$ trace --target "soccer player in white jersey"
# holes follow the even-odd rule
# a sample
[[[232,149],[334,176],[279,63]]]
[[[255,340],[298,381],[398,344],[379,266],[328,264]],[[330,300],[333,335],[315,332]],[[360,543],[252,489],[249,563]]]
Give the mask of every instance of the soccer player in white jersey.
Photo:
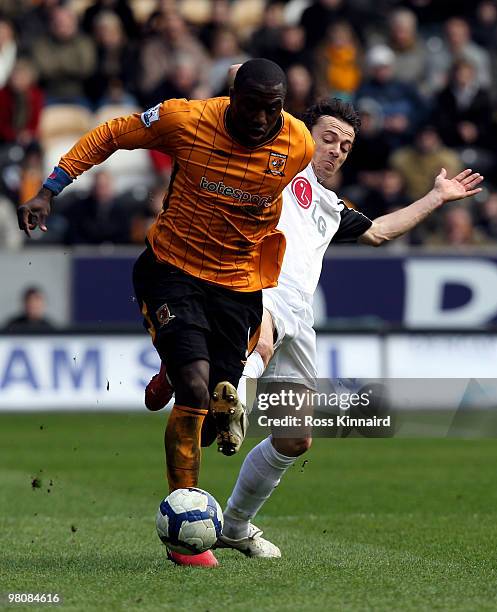
[[[467,168],[450,181],[444,168],[436,178],[433,189],[421,199],[406,207],[372,221],[358,211],[347,208],[330,188],[334,175],[347,159],[360,125],[360,119],[353,106],[338,99],[330,99],[316,104],[309,109],[304,119],[315,141],[315,151],[311,164],[292,180],[284,192],[284,202],[278,227],[286,235],[286,249],[278,286],[263,291],[264,314],[261,335],[255,351],[248,357],[243,377],[297,382],[302,390],[312,387],[312,381],[317,378],[316,359],[316,340],[313,324],[312,298],[317,286],[326,249],[333,242],[359,242],[376,246],[406,233],[445,203],[471,196],[482,190],[476,186],[484,179]],[[279,548],[261,536],[262,532],[250,522],[269,497],[287,470],[311,445],[310,433],[297,438],[267,437],[250,451],[244,461],[224,514],[224,529],[217,546],[236,549],[251,557],[281,557]]]
[[[316,340],[313,325],[312,298],[318,283],[325,251],[331,242],[359,242],[376,246],[405,234],[445,203],[469,197],[482,190],[477,186],[484,178],[468,169],[449,180],[444,168],[436,178],[433,189],[421,199],[402,209],[372,220],[345,205],[329,187],[333,184],[333,177],[348,157],[360,125],[359,117],[352,105],[334,98],[314,104],[306,113],[305,121],[315,141],[315,150],[312,161],[284,190],[282,211],[278,227],[286,235],[286,249],[278,286],[263,291],[264,312],[261,333],[256,349],[248,358],[244,373],[245,378],[262,378],[301,382],[308,381],[308,388],[316,378]],[[280,549],[261,536],[262,532],[250,522],[279,483],[283,475],[296,459],[310,448],[312,440],[309,434],[298,438],[268,437],[252,449],[245,459],[225,511],[223,533],[217,545],[239,550],[250,557],[280,557]],[[160,410],[173,395],[163,364],[160,373],[154,376],[147,387],[145,403],[150,410]],[[246,428],[235,422],[233,426],[241,444]]]

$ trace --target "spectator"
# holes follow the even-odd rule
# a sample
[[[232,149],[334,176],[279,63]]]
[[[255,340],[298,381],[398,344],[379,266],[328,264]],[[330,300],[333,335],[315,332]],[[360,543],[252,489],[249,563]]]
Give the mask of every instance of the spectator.
[[[200,71],[198,66],[190,55],[186,54],[178,54],[171,66],[171,73],[169,78],[164,81],[150,94],[148,106],[165,99],[178,98],[193,98],[200,85]]]
[[[7,144],[0,148],[0,193],[16,204],[22,203],[33,197],[40,189],[43,181],[42,158],[41,148],[37,141],[32,141],[28,146],[24,148],[17,144]]]
[[[389,32],[389,45],[395,53],[395,77],[400,80],[419,87],[423,85],[426,77],[428,56],[425,43],[418,37],[417,22],[415,14],[411,11],[407,9],[397,9],[390,14],[388,22]]]
[[[305,32],[302,27],[294,25],[286,25],[280,31],[280,36],[279,45],[271,59],[277,63],[286,71],[292,64],[301,63],[305,65],[311,65],[311,59],[306,45],[306,37]]]
[[[397,170],[389,168],[384,170],[381,174],[381,178],[378,188],[371,191],[363,201],[361,211],[369,217],[373,219],[403,207],[410,203],[407,195],[405,191],[405,185],[402,175]]]
[[[96,66],[95,50],[93,42],[84,35],[78,32],[78,22],[75,14],[68,7],[57,7],[51,12],[50,34],[43,36],[33,46],[33,58],[39,71],[41,81],[46,93],[48,103],[61,103],[88,104],[85,97],[84,84],[85,80],[93,74]]]
[[[302,12],[301,25],[305,32],[308,48],[313,49],[323,42],[329,26],[337,21],[345,21],[354,25],[356,16],[349,3],[345,0],[316,0]]]
[[[52,11],[57,7],[63,5],[64,0],[38,0],[35,2],[20,2],[16,0],[20,4],[29,5],[29,8],[24,8],[23,13],[16,16],[16,26],[19,33],[20,45],[23,53],[33,57],[33,46],[36,41],[47,32],[47,25],[50,23]]]
[[[18,202],[23,203],[34,197],[41,187],[43,182],[42,157],[42,151],[38,142],[33,141],[26,147],[20,168],[18,195]]]
[[[466,146],[477,147],[485,146],[491,126],[491,119],[492,107],[490,97],[487,91],[481,88],[478,82],[475,66],[469,61],[465,59],[459,59],[455,64],[451,72],[451,77],[448,85],[437,97],[434,114],[434,121],[439,128],[441,136],[446,144],[453,147],[462,147]]]
[[[475,42],[493,53],[497,50],[497,40],[496,36],[497,26],[497,2],[494,0],[482,0],[477,6],[475,19],[473,25],[474,38]]]
[[[394,74],[395,54],[390,48],[384,45],[376,45],[369,50],[366,59],[369,73],[369,77],[362,85],[356,94],[356,99],[371,98],[379,104],[384,120],[384,128],[390,147],[396,148],[409,141],[423,117],[425,110],[421,99],[414,87],[395,78]]]
[[[264,7],[251,39],[242,41],[231,31],[233,19],[238,23],[238,0],[202,0],[201,5],[210,8],[208,20],[201,26],[200,19],[190,28],[178,12],[176,0],[156,0],[156,9],[143,27],[137,25],[130,6],[144,16],[148,4],[127,0],[99,0],[89,3],[81,24],[95,41],[86,40],[69,8],[74,2],[67,0],[8,0],[0,19],[0,83],[4,69],[12,75],[0,90],[0,189],[14,203],[27,199],[42,181],[42,150],[37,148],[36,128],[42,103],[40,89],[53,101],[84,101],[88,95],[94,108],[106,103],[132,104],[134,95],[142,107],[149,107],[169,97],[199,97],[223,94],[228,64],[242,62],[248,55],[268,57],[285,67],[288,77],[287,110],[299,116],[313,98],[332,93],[344,97],[354,95],[363,123],[341,178],[341,192],[369,212],[395,206],[399,183],[406,181],[406,203],[423,190],[444,165],[452,176],[460,166],[459,157],[489,177],[497,168],[497,157],[493,144],[497,136],[497,116],[490,101],[497,92],[497,78],[489,91],[484,82],[489,79],[488,57],[497,64],[497,0],[477,0],[473,4],[460,0],[377,0],[265,0],[256,4]],[[97,201],[93,192],[86,202],[67,206],[68,213],[83,222],[85,237],[67,234],[67,220],[60,205],[48,234],[37,233],[34,239],[43,242],[66,240],[99,242],[113,240],[94,219],[117,217],[119,242],[141,232],[132,230],[115,196]],[[478,229],[490,235],[494,227],[492,213],[494,199],[479,208]],[[164,153],[150,152],[154,175],[168,177],[172,161]],[[95,51],[95,63],[90,70],[81,58],[82,39]],[[415,136],[428,117],[434,129]],[[147,210],[137,226],[144,227],[153,215]],[[365,61],[361,57],[365,34],[369,43]],[[39,89],[34,82],[37,72],[43,78]],[[76,200],[73,190],[68,192],[68,202]],[[390,46],[370,46],[380,40]],[[394,168],[387,170],[390,157]],[[33,66],[23,58],[28,54]]]
[[[153,190],[147,206],[139,210],[132,216],[130,224],[130,243],[142,245],[146,238],[148,230],[163,207],[167,190],[167,186],[160,182]]]
[[[213,50],[213,45],[216,34],[219,29],[229,29],[230,25],[231,8],[229,0],[212,0],[210,4],[211,8],[211,12],[209,20],[203,25],[198,33],[199,40],[206,49],[212,54]]]
[[[233,64],[240,64],[244,62],[249,58],[240,48],[235,32],[227,27],[223,27],[214,32],[212,38],[212,47],[211,51],[213,61],[208,80],[213,95],[219,95],[226,90],[228,68]]]
[[[490,57],[492,78],[490,87],[493,100],[497,98],[497,80],[494,78],[497,73],[497,0],[483,0],[478,3],[472,26],[473,36],[476,43],[484,48],[488,51]]]
[[[137,38],[139,33],[139,29],[134,16],[133,12],[129,6],[128,0],[98,0],[90,5],[85,12],[82,21],[82,28],[89,36],[94,32],[96,23],[102,13],[113,13],[119,20],[121,27],[127,38],[133,40]]]
[[[73,204],[66,213],[68,220],[68,226],[66,242],[70,244],[96,244],[109,242],[121,244],[128,242],[128,225],[125,212],[117,200],[114,189],[114,183],[112,175],[104,170],[95,173],[95,178],[92,190],[88,197]]]
[[[0,196],[0,250],[16,250],[22,247],[23,241],[23,236],[18,228],[17,217],[14,204],[9,200],[6,197]]]
[[[0,18],[0,88],[5,86],[8,80],[15,63],[17,55],[17,46],[15,38],[14,29],[12,24],[9,20]]]
[[[447,2],[439,0],[402,0],[401,4],[413,11],[417,17],[420,24],[424,25],[426,30],[430,32],[436,31],[440,24],[455,15],[469,17],[473,9],[472,3],[467,0],[451,0]]]
[[[136,101],[132,94],[135,88],[136,68],[135,64],[136,50],[133,45],[128,42],[119,17],[115,13],[102,11],[94,18],[94,36],[97,46],[97,59],[96,70],[87,83],[87,93],[92,103],[97,107],[107,103],[114,103],[136,105]]]
[[[347,163],[343,168],[348,183],[357,183],[365,189],[378,189],[381,181],[383,170],[387,168],[390,149],[383,127],[383,116],[380,105],[375,101],[369,98],[364,98],[357,101],[357,107],[361,120],[361,127],[356,139]]]
[[[468,209],[462,205],[452,205],[444,209],[444,213],[442,219],[442,227],[440,231],[430,237],[425,243],[430,246],[471,247],[489,246],[490,244],[486,237],[480,231],[474,227],[472,218]]]
[[[410,145],[395,152],[391,159],[391,166],[400,172],[406,184],[406,190],[409,200],[413,201],[419,199],[432,188],[434,179],[439,174],[441,167],[445,168],[450,179],[462,170],[460,159],[454,151],[444,146],[435,127],[427,124],[416,134],[414,145]]]
[[[321,95],[331,95],[350,98],[358,88],[361,79],[360,60],[360,49],[358,41],[350,25],[346,22],[339,22],[333,24],[328,28],[326,38],[316,51],[316,61],[318,65],[318,90]]]
[[[26,59],[17,59],[6,86],[0,89],[0,142],[11,143],[17,143],[23,146],[30,144],[37,136],[41,111],[43,104],[43,94],[41,90],[36,84],[36,78],[34,68],[31,62]]]
[[[307,67],[301,64],[295,64],[287,70],[288,89],[285,104],[285,109],[295,116],[300,117],[304,112],[315,100],[314,87],[312,76]]]
[[[445,39],[441,48],[430,56],[428,75],[428,85],[431,93],[437,93],[447,86],[449,73],[454,62],[460,59],[465,59],[471,62],[476,68],[478,83],[480,87],[489,89],[491,81],[490,58],[488,52],[480,47],[472,41],[469,25],[463,18],[453,17],[445,23]]]
[[[207,81],[210,64],[209,58],[201,45],[190,33],[183,19],[173,11],[156,15],[152,23],[153,29],[150,35],[141,46],[141,77],[139,84],[142,105],[146,107],[160,102],[163,98],[157,97],[157,90],[165,80],[173,78],[173,71],[177,64],[179,56],[188,56],[196,67],[201,78],[204,92],[210,94]]]
[[[27,288],[24,292],[22,298],[23,304],[21,313],[10,320],[5,327],[5,331],[11,332],[24,331],[28,332],[45,331],[49,331],[54,329],[54,324],[45,316],[46,308],[46,302],[44,293],[39,287],[33,286]]]
[[[488,237],[497,242],[497,192],[494,191],[489,193],[487,198],[481,203],[478,209],[478,219],[477,228]]]
[[[284,27],[284,10],[283,3],[279,2],[271,2],[265,8],[263,21],[260,27],[254,31],[248,45],[249,54],[253,57],[265,57],[273,59],[279,45],[281,29]]]

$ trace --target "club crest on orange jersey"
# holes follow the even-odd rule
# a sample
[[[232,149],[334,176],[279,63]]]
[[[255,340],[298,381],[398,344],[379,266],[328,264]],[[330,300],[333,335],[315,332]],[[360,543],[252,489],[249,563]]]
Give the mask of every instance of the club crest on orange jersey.
[[[271,174],[275,176],[284,176],[284,171],[287,159],[287,155],[272,151],[271,150],[269,157],[268,166],[265,172],[268,174]]]
[[[176,315],[172,315],[167,304],[163,304],[156,312],[156,314],[160,327],[167,325],[170,321],[176,317]]]

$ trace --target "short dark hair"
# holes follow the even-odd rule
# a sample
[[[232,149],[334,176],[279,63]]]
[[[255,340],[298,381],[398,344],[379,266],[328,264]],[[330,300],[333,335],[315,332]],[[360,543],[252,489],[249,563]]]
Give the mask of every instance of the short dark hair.
[[[309,130],[317,123],[320,117],[325,116],[330,116],[341,120],[353,127],[356,136],[359,131],[361,123],[360,115],[353,105],[338,98],[325,98],[315,103],[306,110],[303,116],[303,120]]]
[[[241,65],[236,74],[234,81],[234,86],[235,90],[239,91],[244,88],[248,81],[252,81],[258,83],[268,86],[276,86],[282,83],[286,93],[287,87],[287,81],[285,73],[279,65],[265,58],[255,58],[247,61]]]
[[[22,297],[23,301],[25,301],[32,297],[34,295],[44,295],[43,291],[40,287],[36,286],[28,286],[23,292]]]

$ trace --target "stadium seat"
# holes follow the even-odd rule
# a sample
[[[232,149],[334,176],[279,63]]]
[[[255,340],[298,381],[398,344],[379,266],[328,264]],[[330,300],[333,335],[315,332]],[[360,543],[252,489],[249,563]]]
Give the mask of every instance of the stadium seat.
[[[71,9],[80,17],[85,13],[86,9],[90,7],[90,6],[95,3],[91,0],[71,0],[69,3]]]
[[[131,190],[138,185],[147,187],[151,185],[153,181],[153,172],[150,157],[148,151],[142,150],[127,151],[123,150],[115,153],[99,167],[105,169],[111,173],[115,180],[115,187],[118,194]],[[95,114],[93,118],[93,125],[96,126],[116,117],[129,115],[139,111],[138,107],[127,105],[107,105],[100,108]]]
[[[43,161],[43,170],[45,175],[50,174],[54,166],[58,164],[61,155],[68,151],[76,141],[92,127],[92,114],[88,109],[75,105],[51,105],[43,109],[40,121],[40,141],[44,152]],[[88,188],[88,180],[84,176],[77,188],[84,189]]]
[[[233,3],[231,17],[232,25],[242,38],[246,38],[259,26],[262,21],[265,7],[265,2],[262,0],[235,0]]]
[[[43,144],[49,141],[65,136],[82,135],[90,129],[92,124],[92,116],[90,111],[86,108],[78,105],[61,104],[47,106],[43,108],[40,120],[40,137]]]
[[[131,190],[138,185],[147,188],[153,185],[154,174],[149,153],[145,150],[126,151],[122,150],[115,153],[98,167],[98,169],[106,169],[114,176],[116,193],[120,194],[127,190]],[[49,146],[45,148],[44,163],[44,174],[48,175],[58,163],[61,157],[71,148],[78,137],[62,138],[51,142]],[[93,176],[97,169],[92,168],[77,179],[70,188],[79,191],[89,191],[93,183]]]
[[[136,112],[140,111],[140,109],[134,106],[128,105],[111,104],[100,107],[95,113],[93,117],[93,126],[99,125],[105,122],[117,117],[129,115]]]
[[[130,5],[134,15],[136,21],[140,23],[144,23],[157,8],[157,2],[154,0],[131,0]]]
[[[99,169],[105,169],[114,176],[116,193],[121,195],[124,191],[133,190],[136,186],[145,187],[151,187],[154,182],[154,175],[149,154],[147,150],[138,149],[131,151],[125,150],[117,151],[103,163],[99,167]],[[91,174],[95,170],[93,169],[87,174]]]
[[[197,25],[201,25],[207,23],[209,19],[211,11],[210,1],[206,0],[183,0],[179,7],[182,17],[190,23]]]
[[[42,144],[44,152],[44,174],[48,175],[59,161],[61,156],[68,151],[83,134],[94,127],[114,117],[131,114],[136,111],[136,107],[116,105],[110,105],[103,107],[94,115],[84,108],[66,105],[62,106],[48,106],[43,112],[40,131]],[[98,168],[107,170],[115,177],[115,187],[118,195],[139,185],[147,187],[153,183],[153,171],[149,153],[143,149],[133,151],[118,151],[102,164]],[[89,191],[93,183],[93,175],[97,170],[91,169],[76,180],[71,188],[80,191]]]
[[[68,151],[82,134],[73,134],[75,135],[62,136],[59,138],[53,138],[43,143],[44,156],[43,157],[43,172],[44,176],[48,176],[52,172],[53,168],[57,165],[62,155]],[[76,189],[81,191],[85,191],[89,189],[91,184],[91,180],[87,173],[78,179],[74,184]]]

